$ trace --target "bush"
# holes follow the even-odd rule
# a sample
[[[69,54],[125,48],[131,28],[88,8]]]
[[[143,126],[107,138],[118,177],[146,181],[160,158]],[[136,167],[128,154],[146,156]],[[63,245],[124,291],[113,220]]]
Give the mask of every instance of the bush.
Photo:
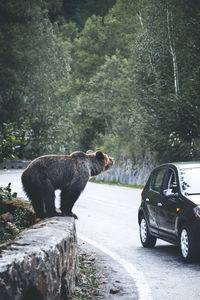
[[[29,202],[24,202],[16,198],[18,193],[12,193],[11,188],[11,183],[9,183],[7,187],[0,187],[0,243],[3,243],[15,238],[18,233],[24,229],[35,223],[36,219],[35,214]]]
[[[17,197],[17,193],[12,193],[11,190],[10,185],[11,187],[11,183],[9,183],[7,187],[3,188],[5,187],[0,187],[0,203],[1,201],[5,201],[9,200],[11,201],[12,199]]]
[[[0,148],[0,163],[5,160],[8,159],[15,159],[20,158],[23,156],[23,152],[24,148],[27,144],[31,138],[31,133],[29,123],[29,121],[25,120],[27,121],[23,122],[20,126],[15,123],[3,123],[2,127],[0,129],[0,141],[1,139]]]

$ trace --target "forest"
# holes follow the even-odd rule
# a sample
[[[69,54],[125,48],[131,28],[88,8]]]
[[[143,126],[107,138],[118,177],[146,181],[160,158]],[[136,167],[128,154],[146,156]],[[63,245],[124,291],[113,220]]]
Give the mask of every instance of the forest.
[[[77,150],[100,149],[115,157],[131,157],[135,162],[149,156],[158,162],[162,162],[200,159],[200,27],[200,1],[193,0],[47,0],[1,0],[0,7],[0,162],[9,159],[31,159],[44,154],[68,154]]]

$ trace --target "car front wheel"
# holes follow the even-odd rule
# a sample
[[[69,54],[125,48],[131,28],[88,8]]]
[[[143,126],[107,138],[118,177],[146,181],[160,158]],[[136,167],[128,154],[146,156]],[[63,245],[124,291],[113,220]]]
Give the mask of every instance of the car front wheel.
[[[154,247],[156,243],[156,238],[150,234],[148,227],[147,221],[146,220],[144,216],[142,216],[140,220],[140,239],[143,246],[143,247],[150,248]]]
[[[191,262],[196,259],[197,253],[197,249],[195,243],[194,244],[192,233],[189,227],[185,225],[183,225],[180,231],[180,243],[181,253],[182,257],[185,262]]]

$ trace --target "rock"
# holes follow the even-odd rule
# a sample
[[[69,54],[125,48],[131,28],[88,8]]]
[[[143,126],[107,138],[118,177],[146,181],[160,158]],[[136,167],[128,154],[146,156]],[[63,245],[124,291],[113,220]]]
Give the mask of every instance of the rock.
[[[84,264],[91,264],[91,261],[85,260],[81,262]]]
[[[105,172],[99,175],[94,178],[94,182],[96,180],[120,183],[124,184],[137,185],[144,185],[146,182],[148,178],[150,173],[154,167],[156,163],[154,159],[150,157],[146,157],[142,160],[137,161],[136,165],[133,160],[129,158],[125,157],[121,157],[117,159],[116,159],[115,163],[112,167],[112,168]]]
[[[94,257],[90,257],[92,258],[88,258],[90,259],[88,260],[92,262],[96,260],[95,259]]]
[[[5,213],[0,216],[0,219],[4,222],[11,222],[13,219],[13,215],[9,212]]]
[[[15,226],[16,225],[10,222],[8,222],[7,221],[6,226],[5,228],[9,229],[9,230],[12,234],[16,234],[19,233],[20,230]]]
[[[91,293],[96,296],[100,293],[96,290],[94,289],[93,289]]]
[[[110,282],[106,280],[106,281],[101,282],[104,284],[108,284]]]
[[[110,289],[110,294],[116,294],[120,292],[121,291],[117,288],[114,287]]]
[[[67,299],[67,295],[70,295],[74,290],[78,272],[77,244],[76,237],[75,222],[73,218],[67,217],[53,217],[34,225],[32,228],[25,231],[6,249],[0,249],[0,300],[16,300],[39,299],[48,300]]]

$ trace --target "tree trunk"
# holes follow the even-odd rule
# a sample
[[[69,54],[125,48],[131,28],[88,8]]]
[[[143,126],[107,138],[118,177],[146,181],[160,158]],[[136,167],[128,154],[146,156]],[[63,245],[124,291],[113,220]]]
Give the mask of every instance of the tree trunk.
[[[177,96],[179,93],[179,84],[178,73],[178,69],[176,53],[174,38],[173,20],[173,15],[171,9],[170,11],[167,5],[167,26],[168,32],[169,44],[170,52],[172,56],[173,65],[173,69],[174,85],[175,95]]]

